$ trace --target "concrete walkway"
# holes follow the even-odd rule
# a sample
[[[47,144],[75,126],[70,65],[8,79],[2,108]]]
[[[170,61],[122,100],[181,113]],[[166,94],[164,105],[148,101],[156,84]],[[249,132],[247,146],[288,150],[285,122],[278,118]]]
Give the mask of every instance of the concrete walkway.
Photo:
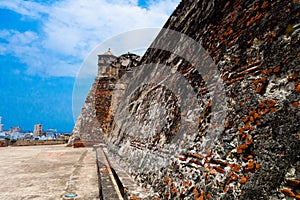
[[[30,199],[41,200],[46,199],[48,200],[67,199],[63,197],[67,193],[76,193],[78,196],[74,199],[99,199],[99,194],[96,162],[95,160],[96,156],[94,151],[90,148],[80,148],[76,149],[72,148],[68,148],[63,145],[57,145],[53,146],[38,146],[16,147],[4,147],[0,148],[0,199],[19,200],[25,200]]]

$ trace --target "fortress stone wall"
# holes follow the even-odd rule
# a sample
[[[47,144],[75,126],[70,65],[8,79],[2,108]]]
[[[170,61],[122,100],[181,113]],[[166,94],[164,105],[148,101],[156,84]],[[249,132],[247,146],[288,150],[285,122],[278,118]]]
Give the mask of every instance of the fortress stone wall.
[[[134,54],[127,53],[118,57],[114,56],[110,51],[98,56],[98,73],[91,87],[77,119],[73,131],[73,135],[68,143],[71,145],[76,141],[82,141],[86,147],[95,144],[106,141],[105,139],[110,133],[113,120],[112,109],[112,102],[119,95],[112,95],[115,94],[121,94],[128,81],[126,82],[118,83],[118,81],[124,73],[130,73],[133,67],[135,67],[139,61],[140,57]]]
[[[140,70],[132,74],[131,79],[123,78],[128,85],[127,94],[125,89],[116,100],[118,106],[108,108],[110,118],[102,119],[103,115],[97,115],[99,120],[108,124],[107,133],[103,138],[107,144],[111,154],[131,175],[142,186],[148,189],[154,199],[288,199],[299,199],[300,195],[300,114],[299,110],[300,90],[300,4],[299,0],[289,1],[266,1],[260,0],[248,1],[236,0],[232,1],[205,0],[201,1],[181,1],[163,28],[176,31],[180,37],[169,38],[173,31],[163,30],[144,55],[139,64]],[[205,50],[195,49],[196,45],[186,45],[195,40]],[[206,66],[205,74],[200,70]],[[146,65],[151,63],[149,70]]]

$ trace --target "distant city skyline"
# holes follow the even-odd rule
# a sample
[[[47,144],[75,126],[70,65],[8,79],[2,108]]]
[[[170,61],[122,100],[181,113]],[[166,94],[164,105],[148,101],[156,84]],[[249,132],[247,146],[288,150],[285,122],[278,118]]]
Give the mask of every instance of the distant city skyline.
[[[31,128],[26,130],[23,130],[22,126],[18,125],[8,127],[4,127],[5,124],[2,123],[2,119],[3,119],[1,115],[0,118],[0,132],[5,131],[3,132],[14,130],[18,130],[16,129],[21,130],[18,132],[35,132],[35,131],[39,125],[40,129],[38,130],[41,132],[47,130],[52,130],[56,129],[55,127],[51,127],[45,126],[42,124],[33,124]]]
[[[83,2],[79,0],[53,0],[49,1],[33,0],[23,1],[5,0],[0,2],[0,89],[0,114],[5,131],[14,126],[20,126],[25,130],[32,130],[35,124],[41,123],[47,128],[54,128],[62,132],[71,132],[74,125],[74,120],[72,114],[72,99],[73,85],[79,69],[87,55],[100,43],[120,33],[140,28],[155,27],[162,27],[180,1],[181,0],[146,0],[142,1],[132,0],[97,0],[99,1],[89,0]],[[94,67],[97,68],[97,62]]]

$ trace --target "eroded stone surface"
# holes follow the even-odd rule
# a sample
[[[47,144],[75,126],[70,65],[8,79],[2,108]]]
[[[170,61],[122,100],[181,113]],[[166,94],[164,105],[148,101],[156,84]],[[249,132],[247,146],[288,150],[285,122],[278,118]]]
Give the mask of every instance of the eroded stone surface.
[[[296,0],[292,1],[265,1],[261,0],[249,1],[237,0],[233,1],[206,0],[202,1],[182,1],[169,19],[164,27],[188,36],[202,45],[206,53],[199,55],[195,46],[183,45],[187,40],[173,41],[164,39],[164,34],[159,35],[153,45],[161,43],[168,47],[177,44],[178,49],[169,51],[149,48],[141,60],[140,68],[150,63],[155,63],[146,73],[139,72],[124,81],[130,87],[137,87],[132,93],[120,92],[114,94],[108,90],[103,90],[103,83],[97,91],[100,97],[106,98],[97,110],[100,121],[104,122],[109,150],[140,185],[151,190],[154,199],[274,199],[297,198],[300,192],[298,184],[300,145],[299,137],[300,127],[299,96],[300,90],[299,80],[300,64],[300,2]],[[207,65],[208,53],[218,70],[210,70],[200,73],[199,66],[193,66],[193,60],[200,56],[200,68]],[[184,93],[180,87],[179,91],[186,96],[176,96],[176,81],[181,78],[186,81],[183,83],[192,87],[192,92]],[[226,114],[220,124],[213,120],[217,114],[216,110]],[[221,76],[222,92],[216,94],[217,78]],[[117,109],[109,102],[119,102],[125,104]],[[163,78],[170,80],[168,87],[160,85]],[[119,81],[110,78],[113,88]],[[142,79],[146,79],[149,83],[140,85]],[[216,130],[218,134],[209,127],[223,127]],[[190,55],[192,59],[188,60],[182,55]],[[112,70],[111,75],[120,72]]]
[[[98,74],[95,79],[91,87],[75,124],[74,128],[72,132],[73,134],[69,142],[69,145],[73,145],[75,141],[80,141],[85,146],[95,144],[104,141],[104,137],[106,137],[110,134],[113,119],[111,106],[113,101],[115,101],[114,98],[118,98],[118,95],[112,95],[115,94],[122,93],[123,88],[126,87],[127,82],[118,83],[117,80],[121,78],[124,73],[132,71],[132,68],[137,65],[140,57],[134,54],[125,54],[118,57],[106,53],[103,55],[98,55]]]
[[[224,129],[215,142],[207,149],[202,148],[208,133],[213,135],[205,130],[211,119],[210,109],[213,99],[202,99],[198,102],[202,109],[199,120],[199,131],[186,133],[186,137],[181,140],[173,140],[163,139],[168,133],[147,134],[154,130],[142,134],[135,134],[131,131],[113,130],[112,135],[116,138],[110,146],[112,151],[119,155],[124,165],[142,186],[152,188],[161,199],[187,198],[214,199],[282,199],[289,193],[280,189],[286,182],[285,175],[292,166],[298,165],[300,149],[299,137],[300,125],[299,100],[300,42],[299,29],[300,5],[299,1],[182,1],[164,27],[178,31],[189,36],[200,43],[213,59],[219,71],[225,90],[227,104],[224,108],[227,114],[223,125]],[[204,76],[212,76],[212,74],[200,74],[185,60],[168,52],[150,48],[143,57],[141,64],[150,63],[159,63],[169,66],[170,74],[174,69],[187,79],[199,96],[207,95],[214,85],[206,85]],[[146,112],[147,98],[141,98],[145,100],[131,115],[136,115],[137,120],[146,122],[141,129],[147,126],[147,117],[142,114]],[[129,96],[127,97],[134,106],[140,98]],[[135,126],[131,121],[121,125],[126,127]],[[289,188],[296,195],[300,192],[297,188]],[[148,76],[157,77],[156,71]],[[164,90],[158,95],[167,95]],[[162,109],[168,109],[165,105]]]

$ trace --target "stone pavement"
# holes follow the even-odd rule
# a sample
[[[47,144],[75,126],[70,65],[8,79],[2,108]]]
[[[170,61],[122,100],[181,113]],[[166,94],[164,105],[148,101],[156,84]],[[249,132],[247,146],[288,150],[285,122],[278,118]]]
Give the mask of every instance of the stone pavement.
[[[10,200],[30,199],[41,200],[45,199],[50,200],[65,199],[64,195],[68,193],[76,193],[78,196],[74,199],[86,199],[90,200],[95,199],[99,199],[99,194],[97,174],[97,168],[95,159],[96,155],[92,148],[80,148],[76,149],[72,148],[68,148],[63,145],[56,145],[54,146],[38,146],[16,147],[6,147],[0,148],[0,176],[1,180],[0,189],[0,199],[3,200],[9,199]]]

